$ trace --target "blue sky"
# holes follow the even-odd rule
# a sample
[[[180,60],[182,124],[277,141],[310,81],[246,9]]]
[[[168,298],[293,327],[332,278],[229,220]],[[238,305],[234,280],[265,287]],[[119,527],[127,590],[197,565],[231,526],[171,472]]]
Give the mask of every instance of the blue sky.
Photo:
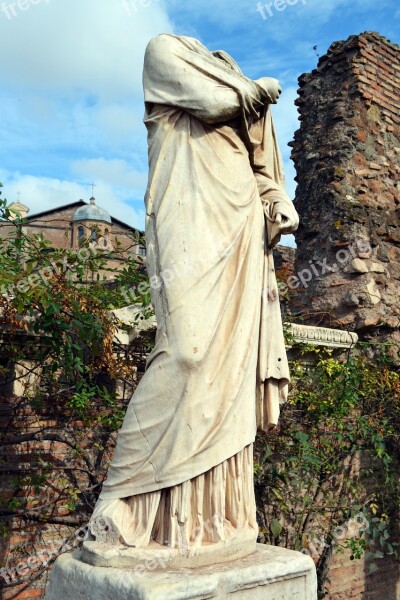
[[[287,145],[298,125],[295,101],[298,75],[316,68],[317,54],[324,55],[331,43],[366,30],[377,31],[395,43],[400,43],[400,5],[394,0],[279,0],[275,3],[253,0],[67,0],[0,0],[0,43],[2,62],[0,93],[0,180],[4,185],[4,194],[10,201],[19,198],[33,213],[91,196],[90,183],[94,180],[96,201],[113,215],[136,227],[144,226],[143,198],[147,176],[146,132],[142,123],[143,109],[141,74],[144,50],[149,39],[158,33],[167,32],[196,37],[211,49],[224,49],[234,56],[248,77],[273,76],[282,82],[284,93],[274,112],[287,178],[287,191],[292,198],[295,190],[294,171]]]

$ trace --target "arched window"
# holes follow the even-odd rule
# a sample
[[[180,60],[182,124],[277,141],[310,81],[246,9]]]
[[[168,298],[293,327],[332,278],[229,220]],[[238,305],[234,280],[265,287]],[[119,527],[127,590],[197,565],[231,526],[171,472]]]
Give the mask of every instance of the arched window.
[[[112,249],[112,247],[109,241],[109,231],[106,227],[104,231],[103,241],[103,245],[105,249]]]
[[[79,226],[78,229],[78,240],[80,240],[84,237],[85,231],[83,226]]]
[[[99,233],[97,227],[93,229],[91,233],[90,238],[93,241],[97,241],[99,236]]]

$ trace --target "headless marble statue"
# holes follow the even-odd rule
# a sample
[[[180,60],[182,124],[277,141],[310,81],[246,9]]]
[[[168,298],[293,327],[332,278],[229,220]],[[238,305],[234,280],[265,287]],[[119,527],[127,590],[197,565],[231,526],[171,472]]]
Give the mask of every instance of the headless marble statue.
[[[222,51],[210,52],[196,39],[163,34],[150,41],[146,51],[143,75],[149,150],[149,179],[146,196],[147,265],[158,326],[155,346],[148,358],[146,371],[129,405],[112,462],[90,524],[92,537],[99,544],[141,548],[153,545],[192,549],[247,538],[255,546],[257,530],[253,483],[252,447],[257,427],[266,430],[277,423],[280,404],[286,397],[289,376],[271,248],[282,234],[297,229],[298,216],[284,189],[282,162],[274,132],[269,105],[277,102],[281,90],[276,79],[264,78],[253,81],[244,76],[232,58]],[[106,521],[106,528],[95,525]]]

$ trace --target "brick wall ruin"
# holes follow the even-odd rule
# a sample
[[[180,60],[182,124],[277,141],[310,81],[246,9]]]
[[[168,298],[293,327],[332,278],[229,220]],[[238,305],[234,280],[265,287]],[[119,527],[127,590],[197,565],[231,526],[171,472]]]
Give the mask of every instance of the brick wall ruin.
[[[393,341],[393,357],[397,354],[400,336],[400,48],[374,32],[367,32],[333,44],[326,55],[320,58],[317,69],[300,77],[299,97],[297,101],[301,124],[291,145],[297,173],[296,207],[301,217],[300,226],[296,236],[297,247],[294,274],[288,285],[292,291],[289,305],[295,320],[315,325],[331,326],[356,331],[361,338],[380,342]],[[387,558],[379,562],[378,571],[371,576],[365,560],[349,561],[350,552],[343,555],[332,555],[329,571],[328,599],[376,600],[382,596],[391,600],[400,598],[399,563]]]
[[[302,219],[296,238],[298,246],[295,269],[298,279],[294,281],[295,292],[294,311],[301,313],[307,323],[351,329],[363,337],[400,343],[399,322],[400,306],[398,301],[400,290],[400,48],[376,33],[367,32],[333,44],[326,55],[320,58],[317,69],[300,77],[298,104],[301,124],[292,143],[292,155],[297,171],[296,206]]]

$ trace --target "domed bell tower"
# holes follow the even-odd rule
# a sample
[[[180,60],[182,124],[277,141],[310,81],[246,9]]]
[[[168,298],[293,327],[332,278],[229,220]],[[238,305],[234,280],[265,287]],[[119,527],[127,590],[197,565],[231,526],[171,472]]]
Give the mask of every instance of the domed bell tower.
[[[92,195],[90,199],[90,204],[80,207],[75,213],[72,220],[72,244],[73,248],[78,248],[88,240],[96,242],[99,249],[111,250],[112,246],[110,241],[112,222],[109,213],[104,209],[96,205],[95,199]]]

